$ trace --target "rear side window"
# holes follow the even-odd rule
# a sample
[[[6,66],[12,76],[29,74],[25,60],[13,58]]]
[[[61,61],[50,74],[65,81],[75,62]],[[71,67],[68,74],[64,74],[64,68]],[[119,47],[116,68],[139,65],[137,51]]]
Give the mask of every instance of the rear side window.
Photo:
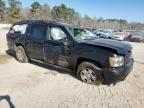
[[[19,25],[15,25],[11,28],[10,33],[18,33],[25,34],[27,28],[27,24],[23,24]]]
[[[33,39],[40,40],[44,40],[46,33],[47,29],[47,25],[45,24],[33,24],[31,30],[30,35]]]

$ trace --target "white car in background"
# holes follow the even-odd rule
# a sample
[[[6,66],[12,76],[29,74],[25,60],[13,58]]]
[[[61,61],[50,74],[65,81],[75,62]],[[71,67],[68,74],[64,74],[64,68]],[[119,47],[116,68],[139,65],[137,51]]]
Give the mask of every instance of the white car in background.
[[[112,38],[113,30],[104,30],[98,29],[100,30],[95,30],[93,33],[101,38],[111,39]]]
[[[112,39],[122,41],[126,40],[128,35],[126,32],[116,32],[114,33],[113,34]]]

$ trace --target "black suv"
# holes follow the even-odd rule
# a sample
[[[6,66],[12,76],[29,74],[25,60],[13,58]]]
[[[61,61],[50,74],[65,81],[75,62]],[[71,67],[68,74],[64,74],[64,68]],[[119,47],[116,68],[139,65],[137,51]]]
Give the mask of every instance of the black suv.
[[[85,29],[77,27],[63,23],[51,21],[31,20],[23,21],[15,23],[10,29],[7,35],[7,41],[8,47],[16,52],[16,56],[18,61],[25,63],[31,60],[34,60],[42,63],[46,63],[70,69],[77,73],[78,77],[83,81],[90,84],[95,84],[97,85],[103,82],[105,82],[109,84],[114,83],[118,81],[124,80],[129,73],[132,69],[133,65],[132,50],[132,46],[128,43],[111,40],[107,39],[103,39],[98,37],[89,31]]]

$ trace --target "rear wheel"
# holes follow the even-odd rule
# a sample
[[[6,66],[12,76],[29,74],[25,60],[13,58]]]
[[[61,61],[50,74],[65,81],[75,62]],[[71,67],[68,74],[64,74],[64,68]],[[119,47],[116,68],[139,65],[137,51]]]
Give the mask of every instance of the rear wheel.
[[[22,46],[18,46],[16,49],[16,57],[19,62],[23,63],[27,63],[29,60],[23,47]]]
[[[90,62],[83,62],[78,66],[77,73],[79,78],[84,82],[89,84],[93,84],[98,85],[102,83],[103,79],[101,69],[96,66],[96,65]]]

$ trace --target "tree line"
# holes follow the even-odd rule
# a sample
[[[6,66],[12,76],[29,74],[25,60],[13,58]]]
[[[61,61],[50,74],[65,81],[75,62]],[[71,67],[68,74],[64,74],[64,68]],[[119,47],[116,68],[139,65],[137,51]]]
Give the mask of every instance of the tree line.
[[[135,23],[137,22],[132,23],[128,23],[128,21],[123,19],[107,19],[99,18],[93,17],[95,18],[90,17],[87,15],[81,16],[81,14],[72,8],[68,7],[64,4],[59,5],[52,8],[47,4],[43,4],[42,6],[39,2],[33,2],[29,8],[22,8],[22,2],[21,2],[18,0],[8,0],[8,6],[6,6],[6,4],[4,0],[0,0],[0,23],[13,23],[17,21],[30,19],[41,20],[52,20],[61,21],[67,23],[73,24],[81,27],[90,28],[106,29],[125,30],[144,30],[144,24],[140,23]]]

